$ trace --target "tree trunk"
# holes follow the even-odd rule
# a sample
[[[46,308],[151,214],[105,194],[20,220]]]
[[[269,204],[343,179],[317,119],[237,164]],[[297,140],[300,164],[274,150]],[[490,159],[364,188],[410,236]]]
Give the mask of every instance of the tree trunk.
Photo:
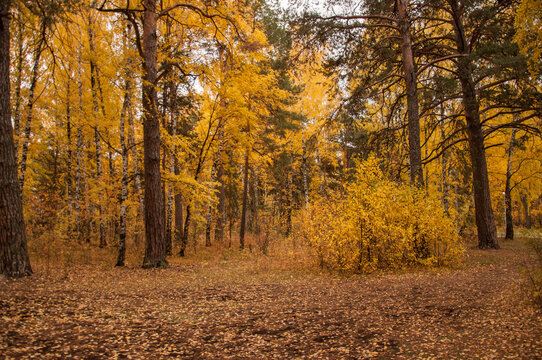
[[[305,137],[303,133],[302,143],[303,159],[302,158],[303,164],[302,163],[303,169],[302,167],[303,175],[303,181],[304,201],[304,205],[305,209],[307,209],[309,202],[309,191],[308,187],[307,170],[307,165],[306,146]]]
[[[524,224],[527,229],[531,229],[532,224],[531,220],[531,216],[530,214],[528,198],[526,193],[522,193],[521,196],[521,201],[523,206],[524,212]]]
[[[505,192],[505,232],[505,239],[513,240],[514,236],[513,222],[512,209],[511,188],[512,168],[512,159],[514,151],[515,141],[515,137],[517,132],[517,128],[513,128],[511,136],[508,150],[507,169],[506,173]]]
[[[224,237],[224,229],[226,221],[225,201],[224,168],[222,157],[223,148],[224,144],[224,130],[222,126],[218,129],[219,133],[219,141],[217,155],[216,154],[217,169],[216,180],[218,183],[217,187],[218,197],[217,213],[215,229],[215,241],[222,242]]]
[[[172,255],[173,237],[174,232],[173,227],[174,199],[175,195],[174,186],[169,183],[167,198],[166,221],[166,255]],[[171,87],[169,95],[170,101],[169,105],[171,117],[169,126],[170,128],[170,134],[174,139],[177,134],[177,116],[176,107],[174,103],[174,98],[173,85],[171,82]],[[173,147],[173,151],[170,151],[168,159],[168,170],[170,174],[175,174],[176,155],[177,151],[176,147]]]
[[[95,122],[94,131],[94,137],[96,157],[96,174],[99,187],[101,187],[103,179],[102,152],[99,125],[98,127],[99,119],[99,111],[98,94],[96,80],[98,76],[97,71],[97,67],[92,57],[89,62],[90,64],[90,73],[91,89]],[[101,188],[99,191],[99,201],[98,208],[99,216],[98,220],[99,230],[99,247],[102,248],[107,246],[105,230],[105,225],[103,220],[104,212],[104,195]],[[94,55],[95,51],[94,44],[94,38],[92,26],[92,20],[89,14],[88,34],[89,36],[89,47],[91,55]]]
[[[42,50],[43,52],[43,44],[45,40],[46,32],[46,27],[45,20],[42,20],[42,26],[40,38],[36,50],[35,48],[34,60],[32,70],[32,74],[27,105],[27,118],[24,131],[24,136],[22,148],[19,179],[21,191],[23,191],[27,159],[31,133],[32,114],[36,87],[38,78],[39,66]]]
[[[191,206],[187,204],[186,209],[186,215],[181,240],[179,256],[184,257],[185,255],[186,248],[188,243],[189,232],[191,217]]]
[[[258,215],[259,207],[259,173],[257,167],[252,170],[253,183],[252,188],[253,192],[252,211],[252,220],[254,228],[255,233],[258,234],[260,233],[260,227]]]
[[[446,214],[449,215],[449,194],[450,190],[449,177],[449,154],[447,150],[442,153],[441,166],[441,174],[442,180],[441,184],[442,196],[442,203]],[[445,111],[444,106],[441,106],[441,119],[440,124],[441,136],[443,142],[445,138],[445,128],[444,121]]]
[[[20,277],[30,275],[32,271],[28,256],[25,229],[22,206],[21,190],[17,177],[17,167],[15,149],[11,119],[10,96],[10,45],[9,18],[10,0],[0,2],[0,273],[12,277]]]
[[[144,122],[144,161],[145,183],[145,237],[146,241],[145,256],[143,262],[143,268],[149,268],[167,266],[164,227],[163,199],[161,189],[160,156],[160,124],[157,111],[156,79],[157,75],[157,23],[156,0],[144,0],[143,25],[143,32],[142,43],[144,59],[143,58],[144,69],[142,99]]]
[[[83,221],[80,207],[81,199],[82,178],[84,175],[84,142],[81,124],[77,124],[76,151],[76,162],[75,185],[74,207],[75,217],[75,232],[79,242],[82,240]],[[81,54],[79,52],[78,57],[78,95],[79,115],[80,119],[83,115],[83,100],[82,98],[83,94]]]
[[[134,120],[132,111],[128,111],[128,125],[129,125],[127,142],[128,140],[128,147],[132,153],[132,163],[134,175],[134,184],[135,188],[134,191],[137,197],[139,205],[139,214],[141,219],[144,219],[145,210],[144,203],[144,199],[142,189],[140,168],[139,161],[139,154],[136,148],[135,137]]]
[[[174,197],[175,209],[175,239],[177,243],[182,243],[184,237],[183,220],[183,206],[182,195],[180,192],[176,192]],[[177,158],[175,156],[175,175],[180,175],[180,170]]]
[[[24,56],[23,51],[23,22],[21,18],[22,15],[19,8],[19,13],[17,17],[18,30],[17,33],[17,63],[15,91],[15,95],[14,114],[13,118],[14,130],[14,134],[17,138],[20,134],[20,116],[21,94],[22,76]],[[16,145],[16,149],[18,148]]]
[[[67,172],[66,176],[67,190],[67,200],[68,230],[68,234],[70,237],[72,230],[73,198],[72,177],[72,153],[71,118],[71,111],[70,92],[71,74],[68,74],[66,92],[66,124],[67,146]]]
[[[408,11],[408,0],[397,0],[397,9],[399,20],[399,28],[401,39],[402,55],[404,75],[406,91],[408,124],[409,142],[410,178],[410,182],[420,187],[424,184],[421,155],[419,114],[417,88],[417,76],[414,61],[410,31],[410,21]]]
[[[211,245],[211,241],[212,219],[212,207],[213,206],[209,205],[207,210],[206,219],[205,245],[206,247],[210,247]],[[213,164],[211,172],[211,182],[215,181],[216,164]]]
[[[286,233],[286,237],[289,237],[291,233],[292,227],[293,198],[293,165],[294,161],[293,154],[293,144],[294,143],[290,142],[290,163],[288,169],[287,179],[288,183],[287,194],[287,204]],[[345,142],[345,150],[344,154],[345,158],[344,164],[345,168],[343,172],[343,179],[346,172],[348,158],[347,154],[346,141]],[[344,185],[340,188],[344,191]]]
[[[491,200],[482,126],[480,121],[479,106],[477,99],[475,85],[473,80],[472,71],[473,66],[468,56],[470,52],[466,38],[463,24],[462,11],[456,0],[450,0],[454,17],[454,28],[457,51],[465,56],[458,60],[457,73],[461,84],[462,94],[462,99],[467,127],[468,139],[471,162],[473,170],[473,180],[475,211],[476,222],[478,234],[479,248],[484,249],[498,249],[499,247],[494,217]]]
[[[244,176],[243,189],[242,208],[241,213],[240,236],[240,248],[244,250],[245,244],[245,237],[246,215],[247,208],[248,192],[248,181],[249,165],[249,161],[250,151],[248,145],[247,147],[245,157]]]
[[[130,83],[128,79],[125,79],[125,90],[123,106],[121,111],[119,132],[120,134],[120,142],[122,157],[122,169],[121,190],[121,194],[119,202],[120,207],[119,222],[119,233],[118,254],[116,266],[125,266],[126,241],[126,220],[127,206],[126,201],[128,193],[128,150],[126,146],[125,135],[125,122],[127,111],[130,111],[131,103],[131,94]]]

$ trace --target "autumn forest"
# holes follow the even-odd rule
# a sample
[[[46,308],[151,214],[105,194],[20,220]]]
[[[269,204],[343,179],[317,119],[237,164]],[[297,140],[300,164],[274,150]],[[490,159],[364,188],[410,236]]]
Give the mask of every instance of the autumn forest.
[[[335,0],[327,1],[283,0],[1,0],[0,11],[0,352],[11,358],[239,358],[398,359],[535,358],[542,356],[542,32],[542,3],[538,0]]]

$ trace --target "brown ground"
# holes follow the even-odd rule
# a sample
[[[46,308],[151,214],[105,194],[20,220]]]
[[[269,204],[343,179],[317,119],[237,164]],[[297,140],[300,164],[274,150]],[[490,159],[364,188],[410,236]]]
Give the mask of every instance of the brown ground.
[[[57,269],[35,266],[36,274],[30,279],[0,281],[0,358],[129,359],[187,358],[192,359],[410,359],[414,358],[461,359],[542,359],[542,314],[527,302],[521,288],[520,267],[526,256],[524,245],[507,243],[502,251],[469,250],[469,259],[463,269],[345,277],[274,268],[272,257],[221,259],[213,261],[178,261],[166,270],[116,269],[97,266],[73,267]]]

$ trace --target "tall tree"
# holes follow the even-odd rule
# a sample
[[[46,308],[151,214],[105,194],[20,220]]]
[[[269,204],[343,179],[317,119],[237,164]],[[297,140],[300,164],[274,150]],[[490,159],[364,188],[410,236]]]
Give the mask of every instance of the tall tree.
[[[10,94],[10,29],[9,25],[11,0],[0,1],[0,273],[13,277],[29,276],[32,272],[28,255],[24,220],[23,216],[21,191],[17,176],[17,169],[15,149],[11,119]]]
[[[458,53],[463,55],[457,62],[456,72],[460,82],[465,119],[467,124],[467,131],[471,163],[473,168],[473,182],[476,222],[478,233],[479,247],[483,249],[494,248],[499,248],[494,216],[491,201],[483,132],[480,117],[480,112],[473,74],[473,65],[470,57],[471,49],[464,25],[464,15],[465,7],[456,0],[448,0],[453,20],[452,24],[454,29],[455,37],[455,45]]]
[[[165,236],[164,229],[163,195],[161,188],[160,155],[160,123],[158,114],[156,85],[157,73],[157,0],[143,0],[143,32],[142,39],[143,65],[144,69],[142,99],[144,123],[144,168],[145,190],[145,228],[146,240],[145,255],[142,267],[147,268],[167,266]]]

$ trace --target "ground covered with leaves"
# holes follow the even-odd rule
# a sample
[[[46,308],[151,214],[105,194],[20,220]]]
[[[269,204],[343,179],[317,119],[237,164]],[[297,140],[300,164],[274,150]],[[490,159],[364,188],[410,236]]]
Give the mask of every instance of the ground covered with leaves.
[[[524,246],[518,243],[504,243],[504,249],[497,251],[468,250],[469,256],[463,268],[433,271],[411,270],[400,273],[345,276],[287,266],[272,256],[226,256],[195,260],[173,260],[170,268],[150,271],[132,267],[119,269],[103,265],[58,267],[35,265],[35,276],[23,280],[0,280],[0,358],[79,359],[150,359],[173,358],[202,359],[400,359],[423,358],[454,359],[533,359],[542,358],[542,313],[528,302],[523,290],[522,267],[528,256]]]

